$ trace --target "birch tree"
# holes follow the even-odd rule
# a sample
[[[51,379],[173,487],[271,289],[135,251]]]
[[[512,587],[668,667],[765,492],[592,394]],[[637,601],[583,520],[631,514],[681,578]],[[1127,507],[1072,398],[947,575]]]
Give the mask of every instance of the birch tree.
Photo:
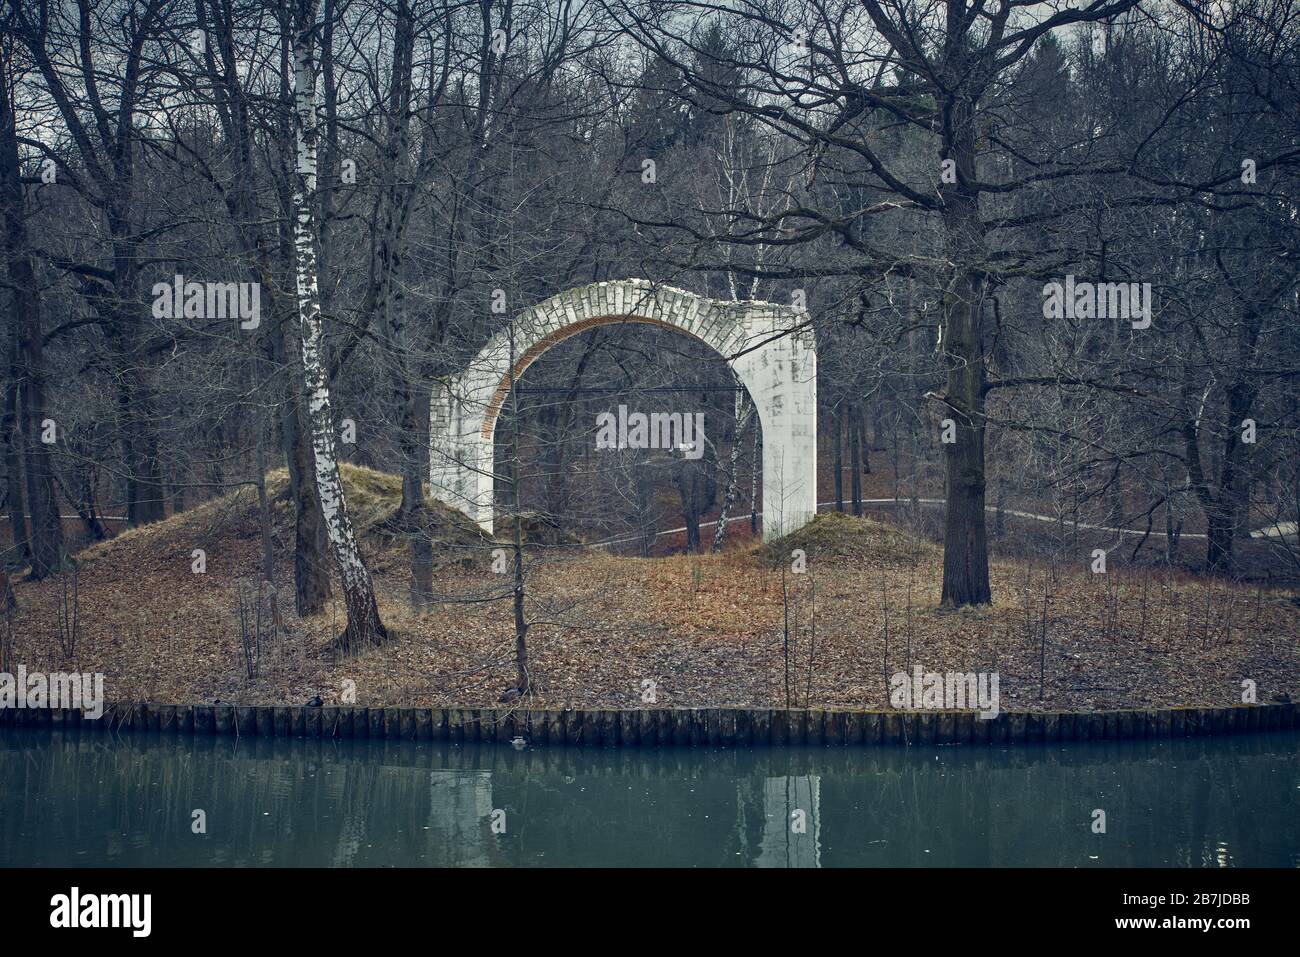
[[[270,24],[236,7],[196,4],[197,26],[208,39],[197,53],[181,59],[176,70],[177,81],[189,88],[201,109],[211,107],[228,152],[228,162],[190,163],[224,201],[241,261],[238,265],[270,295],[272,319],[262,338],[266,359],[282,369],[285,394],[280,406],[280,428],[295,515],[294,580],[295,608],[301,617],[321,612],[330,593],[326,538],[316,487],[296,354],[300,352],[295,321],[298,301],[289,281],[294,272],[291,217],[294,153],[290,140],[292,124],[292,17],[289,10],[278,11]],[[190,152],[197,156],[206,128],[198,123],[194,113],[167,115],[169,131],[177,146],[185,146],[190,131]],[[259,71],[242,71],[239,63],[252,59],[254,50],[274,45],[277,51]],[[266,147],[275,162],[258,164],[258,128],[271,130]],[[273,213],[259,205],[261,194],[274,195]],[[260,83],[265,83],[269,94],[262,105],[255,94]],[[178,166],[188,157],[177,155]]]
[[[338,645],[344,654],[356,653],[369,645],[379,645],[388,636],[379,615],[370,573],[359,550],[347,510],[339,469],[324,345],[316,255],[319,227],[314,207],[317,175],[318,125],[314,44],[317,27],[315,0],[298,0],[295,7],[294,74],[295,124],[297,158],[293,200],[297,298],[301,331],[303,370],[317,482],[326,529],[340,573],[348,620]]]

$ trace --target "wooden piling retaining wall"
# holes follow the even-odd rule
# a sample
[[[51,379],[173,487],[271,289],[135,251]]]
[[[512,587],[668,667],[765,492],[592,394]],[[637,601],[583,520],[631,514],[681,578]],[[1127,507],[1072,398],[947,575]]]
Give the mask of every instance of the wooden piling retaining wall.
[[[1111,711],[1087,713],[1003,712],[996,718],[982,721],[974,711],[924,712],[774,709],[528,710],[209,705],[178,705],[132,702],[107,704],[100,719],[85,718],[78,709],[0,709],[0,726],[100,728],[104,730],[265,737],[354,738],[505,742],[521,736],[532,746],[707,746],[711,747],[809,745],[1005,744],[1184,737],[1300,729],[1297,704],[1242,705],[1233,707]]]

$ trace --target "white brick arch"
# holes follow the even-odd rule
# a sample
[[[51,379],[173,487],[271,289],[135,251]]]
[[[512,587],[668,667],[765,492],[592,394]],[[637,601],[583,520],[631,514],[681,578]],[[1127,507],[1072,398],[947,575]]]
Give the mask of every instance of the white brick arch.
[[[592,284],[562,292],[522,312],[514,321],[515,379],[548,349],[570,337],[603,324],[644,323],[674,328],[705,343],[725,358],[755,402],[763,434],[763,536],[765,541],[796,529],[814,517],[816,499],[816,354],[811,328],[797,328],[807,316],[792,307],[754,301],[737,302],[719,301],[644,280],[633,279]],[[430,422],[430,479],[432,495],[467,513],[491,533],[494,519],[494,433],[499,411],[510,390],[510,329],[500,331],[462,372],[433,386]]]

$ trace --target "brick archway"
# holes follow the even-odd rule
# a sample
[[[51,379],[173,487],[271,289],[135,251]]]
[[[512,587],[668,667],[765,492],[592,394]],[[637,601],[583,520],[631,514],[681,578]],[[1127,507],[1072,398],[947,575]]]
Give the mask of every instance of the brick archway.
[[[521,313],[514,322],[515,379],[548,349],[575,335],[604,324],[641,323],[669,327],[696,338],[724,357],[754,400],[763,434],[763,536],[766,541],[799,528],[814,516],[816,508],[816,357],[812,330],[795,328],[806,318],[794,308],[765,302],[730,302],[714,300],[642,279],[590,284],[560,293]],[[494,519],[494,433],[499,412],[509,391],[511,349],[508,329],[498,333],[459,375],[434,385],[430,412],[430,480],[432,495],[465,512],[491,533]]]

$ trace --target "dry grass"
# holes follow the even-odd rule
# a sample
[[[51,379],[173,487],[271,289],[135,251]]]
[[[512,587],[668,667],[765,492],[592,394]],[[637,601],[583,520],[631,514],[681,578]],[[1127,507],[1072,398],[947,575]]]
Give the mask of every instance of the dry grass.
[[[540,548],[529,552],[530,647],[536,688],[532,706],[640,707],[643,680],[655,681],[660,706],[784,706],[795,706],[886,707],[886,676],[918,664],[927,670],[998,671],[1003,708],[1074,709],[1239,703],[1242,679],[1256,681],[1261,702],[1281,693],[1300,699],[1300,610],[1289,594],[1172,573],[1091,575],[1084,560],[1068,570],[997,561],[992,568],[995,604],[955,613],[938,607],[942,557],[937,546],[871,520],[826,514],[785,542],[716,555],[637,559],[580,549]],[[288,633],[263,637],[255,677],[248,679],[240,638],[239,589],[249,601],[261,556],[255,492],[250,488],[85,550],[79,557],[80,637],[70,660],[60,649],[60,582],[18,583],[12,661],[45,670],[103,671],[110,698],[300,704],[313,695],[337,702],[345,679],[355,681],[358,704],[490,705],[513,680],[513,633],[509,600],[483,601],[509,591],[509,577],[492,574],[490,548],[465,517],[434,503],[420,519],[439,544],[434,586],[441,599],[427,614],[409,610],[406,544],[392,517],[401,488],[395,476],[349,467],[344,471],[349,503],[378,584],[391,642],[354,659],[335,660],[332,638],[343,627],[341,603],[310,619],[298,619],[292,611],[292,517],[284,472],[272,474],[278,582]],[[808,574],[792,574],[784,558],[796,547],[808,553]],[[190,571],[194,548],[207,552],[207,574]]]

